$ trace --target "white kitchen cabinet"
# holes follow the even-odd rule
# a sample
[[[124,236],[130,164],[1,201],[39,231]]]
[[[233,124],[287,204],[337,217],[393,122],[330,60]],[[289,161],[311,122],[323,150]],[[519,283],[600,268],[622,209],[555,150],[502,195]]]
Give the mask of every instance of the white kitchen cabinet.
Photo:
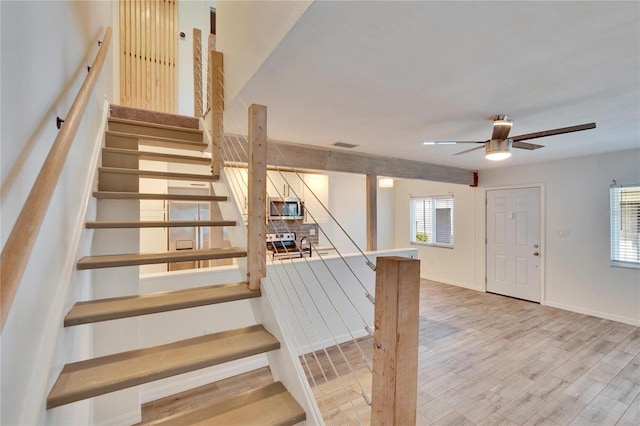
[[[300,177],[304,175],[302,173],[299,177],[295,172],[280,172],[272,170],[268,171],[267,188],[267,196],[274,198],[294,197],[303,198],[303,190],[304,186]]]
[[[306,211],[304,223],[317,223],[321,224],[329,222],[329,215],[323,206],[328,207],[328,175],[306,173],[302,175],[304,179],[304,191],[302,197],[304,201]]]

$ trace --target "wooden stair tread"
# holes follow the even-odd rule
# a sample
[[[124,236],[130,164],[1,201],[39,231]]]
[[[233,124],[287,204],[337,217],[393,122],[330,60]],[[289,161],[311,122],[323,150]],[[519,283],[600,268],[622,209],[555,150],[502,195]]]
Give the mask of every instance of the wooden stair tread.
[[[114,267],[143,265],[148,264],[165,263],[182,261],[201,260],[220,259],[246,257],[246,251],[238,248],[233,247],[231,248],[218,248],[191,250],[175,251],[155,253],[139,253],[89,256],[81,258],[77,263],[77,269],[81,270]]]
[[[98,169],[100,173],[107,173],[127,175],[137,175],[141,178],[152,178],[174,180],[194,180],[217,181],[220,177],[212,175],[182,173],[158,171],[151,171],[125,168],[105,167],[99,167]]]
[[[117,154],[137,156],[140,160],[159,161],[179,163],[203,165],[204,166],[211,165],[211,158],[207,157],[201,157],[182,155],[162,153],[129,149],[105,147],[102,152]]]
[[[237,225],[235,221],[215,220],[187,220],[183,221],[111,221],[89,222],[86,223],[86,228],[91,229],[131,228],[139,228],[180,227],[186,227],[201,226],[206,227],[233,226]]]
[[[262,325],[255,325],[249,327],[212,334],[152,347],[105,356],[69,364],[63,368],[47,399],[47,409],[73,402],[180,374],[280,348],[280,344],[275,337],[266,331]]]
[[[142,127],[154,128],[158,129],[169,130],[173,130],[202,136],[203,131],[199,129],[194,129],[185,127],[169,125],[129,119],[113,117],[108,117],[108,123],[121,124],[127,124]]]
[[[306,420],[306,415],[303,409],[280,382],[276,382],[239,394],[209,405],[153,421],[145,424],[155,426],[204,425],[223,425],[227,426],[236,425],[240,426],[252,424],[285,426],[292,425]]]
[[[207,144],[202,142],[201,140],[192,140],[149,134],[145,134],[111,130],[106,130],[105,135],[108,140],[111,137],[116,137],[132,139],[136,139],[140,145],[153,146],[159,146],[166,147],[189,150],[203,151],[207,149]]]
[[[169,311],[251,298],[260,296],[262,292],[249,290],[246,282],[233,283],[193,288],[182,290],[97,300],[81,302],[76,303],[65,317],[64,323],[65,327],[96,322]]]
[[[98,199],[128,199],[151,200],[170,200],[193,201],[227,201],[228,197],[224,196],[206,195],[196,195],[174,194],[143,193],[131,192],[103,191],[95,191],[92,195]]]

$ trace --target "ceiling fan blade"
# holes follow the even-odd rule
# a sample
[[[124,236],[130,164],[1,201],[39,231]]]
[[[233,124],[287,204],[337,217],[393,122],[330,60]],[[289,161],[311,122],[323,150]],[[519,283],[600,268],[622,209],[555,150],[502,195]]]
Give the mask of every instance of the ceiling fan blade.
[[[485,148],[484,144],[481,146],[475,147],[467,150],[452,154],[453,155],[460,155],[472,152],[478,150],[483,149]]]
[[[592,129],[596,128],[596,123],[589,123],[585,124],[567,127],[550,130],[531,133],[512,137],[512,141],[516,142],[538,138],[545,137],[562,134],[580,131]]]
[[[525,142],[515,142],[515,140],[512,144],[513,149],[514,148],[520,148],[522,149],[533,150],[545,147],[543,145],[533,144]]]
[[[465,144],[472,144],[485,143],[485,141],[427,141],[422,143],[424,144],[422,145],[446,145]]]

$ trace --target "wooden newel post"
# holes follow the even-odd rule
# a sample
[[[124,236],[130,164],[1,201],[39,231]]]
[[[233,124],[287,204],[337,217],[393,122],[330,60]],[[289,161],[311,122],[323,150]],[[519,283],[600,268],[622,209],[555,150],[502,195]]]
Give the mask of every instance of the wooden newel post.
[[[223,74],[223,56],[221,52],[213,51],[209,51],[209,66],[211,70],[211,74],[208,86],[208,96],[211,100],[211,122],[210,126],[211,130],[212,150],[212,176],[219,176],[223,166],[222,144],[223,136],[223,117],[224,107]]]
[[[252,290],[259,290],[262,277],[266,276],[266,246],[265,242],[266,226],[266,189],[267,111],[265,106],[252,104],[249,108],[248,129],[249,140],[248,153],[248,213],[247,271],[249,287]]]
[[[420,260],[398,257],[378,257],[376,264],[375,322],[372,389],[371,425],[416,425],[418,348],[419,312]]]

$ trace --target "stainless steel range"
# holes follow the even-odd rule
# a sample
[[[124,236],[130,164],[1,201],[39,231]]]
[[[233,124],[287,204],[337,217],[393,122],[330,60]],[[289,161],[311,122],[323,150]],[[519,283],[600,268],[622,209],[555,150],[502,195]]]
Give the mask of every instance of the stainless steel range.
[[[266,234],[266,240],[267,250],[272,253],[272,259],[281,259],[302,258],[302,251],[296,242],[296,234],[292,232],[290,233],[286,233]]]

